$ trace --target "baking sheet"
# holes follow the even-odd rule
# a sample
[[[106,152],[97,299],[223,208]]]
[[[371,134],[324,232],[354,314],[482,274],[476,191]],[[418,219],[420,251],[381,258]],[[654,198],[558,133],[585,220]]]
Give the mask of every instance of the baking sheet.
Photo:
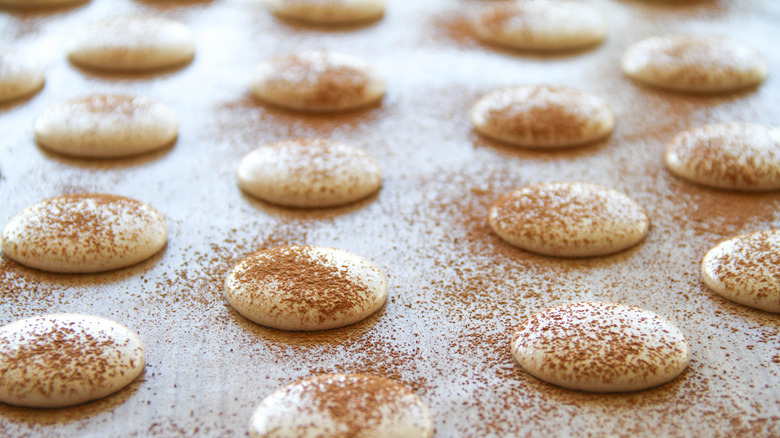
[[[13,436],[245,436],[250,415],[261,399],[284,384],[320,372],[361,372],[393,378],[413,390],[431,407],[438,436],[780,436],[780,323],[778,316],[733,304],[708,291],[698,275],[699,260],[715,243],[738,233],[780,227],[780,192],[752,194],[713,190],[681,181],[663,168],[663,148],[676,132],[702,123],[736,121],[777,124],[780,119],[780,50],[780,4],[771,0],[705,0],[684,4],[615,0],[584,0],[608,17],[609,40],[592,50],[552,55],[513,52],[478,43],[467,22],[489,1],[463,0],[389,1],[386,17],[370,25],[334,29],[306,26],[273,18],[259,1],[92,1],[76,7],[43,11],[0,12],[0,38],[13,48],[33,51],[46,65],[46,85],[38,95],[0,108],[0,222],[40,199],[78,192],[103,192],[131,197],[151,204],[168,219],[169,241],[162,253],[135,267],[97,275],[56,275],[25,268],[3,257],[0,261],[0,324],[43,313],[78,312],[108,317],[137,330],[147,347],[147,365],[143,375],[127,388],[106,399],[68,409],[36,410],[0,405],[0,433]],[[509,336],[520,321],[548,307],[582,299],[638,305],[669,318],[686,333],[694,358],[683,376],[661,387],[630,394],[592,394],[564,390],[537,380],[516,367],[509,350]],[[360,324],[327,332],[289,333],[259,327],[233,312],[222,299],[222,278],[237,260],[257,250],[288,242],[337,247],[364,256],[382,268],[391,282],[387,306]],[[508,246],[488,230],[486,210],[502,193],[532,182],[563,180],[594,182],[620,190],[640,203],[653,221],[648,237],[638,246],[612,256],[582,259],[540,257]],[[269,141],[314,135],[359,145],[378,159],[385,174],[380,193],[348,207],[317,210],[282,209],[250,198],[238,189],[234,174],[241,156]],[[106,92],[149,96],[173,106],[181,120],[177,144],[160,152],[129,159],[102,161],[78,160],[47,153],[35,146],[31,122],[49,106],[72,97]],[[617,128],[609,139],[579,148],[551,152],[513,149],[475,134],[467,118],[475,99],[495,88],[523,84],[566,85],[604,96],[617,113]],[[757,89],[711,96],[680,94],[641,86],[621,75],[618,59],[629,45],[651,35],[696,32],[729,36],[759,50],[768,61],[770,77]],[[384,72],[389,90],[380,105],[336,115],[308,115],[266,106],[250,98],[248,81],[255,66],[271,56],[322,47],[360,56]],[[66,61],[61,40],[77,26],[103,17],[128,14],[161,16],[187,23],[196,34],[197,58],[182,69],[140,75],[102,74],[76,68]]]

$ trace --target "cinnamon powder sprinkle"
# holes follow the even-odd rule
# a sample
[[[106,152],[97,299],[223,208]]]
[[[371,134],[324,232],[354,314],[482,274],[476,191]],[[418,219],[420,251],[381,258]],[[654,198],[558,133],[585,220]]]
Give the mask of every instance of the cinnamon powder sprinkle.
[[[130,117],[136,113],[145,110],[151,105],[151,101],[130,96],[124,95],[96,95],[88,97],[77,99],[73,101],[75,105],[83,107],[87,111],[93,113],[118,113]]]

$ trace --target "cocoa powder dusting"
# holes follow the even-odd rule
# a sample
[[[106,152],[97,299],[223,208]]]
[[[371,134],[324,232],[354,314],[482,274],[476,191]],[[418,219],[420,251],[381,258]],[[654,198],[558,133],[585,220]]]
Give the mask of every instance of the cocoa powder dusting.
[[[17,398],[23,402],[32,396],[42,396],[48,399],[63,397],[83,397],[91,391],[102,392],[118,378],[132,372],[137,365],[132,357],[122,357],[117,350],[130,344],[129,338],[118,342],[111,333],[101,332],[97,337],[83,326],[87,323],[73,320],[52,321],[53,317],[41,317],[30,321],[20,332],[6,328],[0,332],[0,384],[6,390],[5,397]]]
[[[673,29],[705,29],[738,36],[765,55],[772,73],[780,69],[772,44],[778,37],[769,0],[745,3],[699,2],[678,5],[644,2],[599,2],[600,10],[610,21],[610,38],[593,52],[550,56],[508,53],[476,43],[471,24],[486,2],[395,2],[383,20],[358,27],[317,29],[276,20],[259,2],[120,2],[116,14],[159,12],[185,22],[198,36],[198,53],[192,65],[174,73],[113,77],[74,70],[53,45],[35,43],[59,39],[63,16],[74,26],[90,23],[100,11],[89,6],[68,9],[66,14],[10,11],[4,19],[12,42],[38,46],[53,75],[43,94],[0,111],[2,129],[0,198],[9,216],[38,200],[73,192],[118,192],[151,203],[169,219],[169,245],[159,262],[99,275],[79,276],[50,275],[19,266],[4,255],[0,263],[0,315],[3,324],[36,314],[66,311],[121,316],[138,329],[148,351],[146,374],[129,390],[83,406],[44,413],[0,404],[0,430],[11,436],[91,435],[134,436],[242,436],[253,410],[264,397],[293,382],[319,374],[362,373],[393,379],[416,393],[433,411],[437,437],[462,436],[653,435],[681,437],[694,430],[703,435],[748,437],[780,435],[775,383],[780,377],[778,317],[719,298],[702,283],[699,262],[708,249],[733,235],[780,227],[778,191],[757,194],[710,189],[673,176],[662,162],[665,145],[679,132],[701,124],[734,121],[775,123],[779,81],[767,80],[759,88],[736,94],[705,96],[668,92],[639,86],[620,73],[619,58],[632,42]],[[519,323],[546,309],[576,301],[599,301],[639,306],[665,317],[682,329],[691,347],[692,361],[680,378],[659,387],[628,394],[597,394],[567,390],[538,380],[522,370],[512,358],[510,340]],[[380,266],[391,284],[386,308],[353,326],[319,332],[288,332],[262,327],[243,318],[223,300],[225,278],[236,263],[261,250],[289,244],[330,246],[362,255]],[[584,260],[535,255],[506,243],[491,230],[486,215],[500,196],[531,183],[581,180],[624,192],[644,208],[653,225],[643,243],[618,254]],[[28,129],[44,104],[116,86],[133,95],[151,95],[174,106],[181,120],[180,143],[168,153],[147,160],[97,165],[84,160],[63,161],[36,152]],[[241,156],[267,142],[318,136],[359,145],[379,161],[386,177],[379,195],[354,206],[312,211],[273,206],[250,198],[236,188],[235,171]],[[516,150],[474,134],[468,111],[485,92],[524,84],[551,84],[587,90],[603,98],[615,109],[617,128],[604,143],[562,151]],[[284,111],[252,101],[244,76],[269,57],[322,46],[370,58],[388,81],[387,97],[377,108],[329,115]]]
[[[678,172],[685,174],[694,181],[716,187],[734,188],[744,190],[767,190],[780,186],[780,131],[773,127],[745,124],[721,124],[698,127],[677,135],[668,146],[667,155],[673,157],[679,168]]]
[[[248,258],[240,265],[242,266],[232,280],[239,284],[279,284],[278,292],[285,307],[276,312],[288,312],[287,306],[291,307],[304,319],[308,318],[307,314],[314,309],[319,322],[330,320],[338,315],[349,314],[367,305],[370,301],[371,291],[360,279],[350,276],[346,269],[331,265],[323,256],[311,252],[309,248],[304,246],[293,246],[269,249]],[[263,300],[262,292],[258,290],[252,299]]]
[[[484,97],[477,105],[474,111],[485,119],[483,131],[489,135],[508,140],[514,138],[519,139],[527,146],[562,146],[580,144],[602,137],[611,131],[612,116],[611,111],[601,100],[578,90],[547,86],[527,86],[498,90]]]
[[[304,58],[297,56],[292,56],[275,60],[273,64],[274,72],[268,80],[270,88],[297,95],[306,89],[307,93],[305,103],[313,107],[334,106],[339,106],[345,102],[358,101],[364,96],[368,82],[365,72],[352,66],[342,65],[331,65],[325,54],[316,54],[311,57]]]
[[[522,29],[525,22],[524,15],[522,14],[523,10],[514,4],[508,3],[499,3],[485,10],[480,14],[478,24],[493,32],[500,33],[507,25],[510,21],[517,29]]]
[[[728,250],[719,251],[708,263],[716,268],[714,272],[716,278],[726,290],[735,291],[743,291],[757,298],[765,298],[769,296],[780,296],[777,289],[780,285],[780,253],[778,249],[780,239],[778,235],[780,231],[774,230],[754,233],[729,240]]]
[[[89,112],[96,113],[120,113],[127,117],[131,117],[137,113],[143,111],[150,106],[149,103],[131,96],[119,95],[98,95],[75,100],[74,102],[77,106],[81,106]]]
[[[409,399],[410,393],[403,387],[387,379],[360,375],[325,375],[314,379],[306,380],[300,383],[302,392],[301,407],[305,413],[307,409],[313,412],[327,412],[336,423],[345,427],[344,437],[362,436],[361,431],[369,430],[378,426],[383,417],[391,417],[412,406]]]
[[[570,384],[604,386],[621,384],[642,385],[670,374],[674,378],[687,364],[687,347],[683,338],[670,332],[671,328],[661,319],[653,315],[640,315],[641,309],[605,303],[579,303],[573,305],[548,309],[521,323],[513,336],[513,345],[526,354],[543,355],[545,359],[539,370],[547,375],[553,375]]]
[[[527,242],[531,250],[538,250],[548,254],[552,253],[588,255],[589,250],[597,253],[607,248],[625,246],[622,242],[635,241],[643,236],[647,226],[647,218],[641,208],[620,194],[602,187],[578,183],[552,183],[532,185],[503,196],[490,210],[491,225],[505,238],[514,243]]]

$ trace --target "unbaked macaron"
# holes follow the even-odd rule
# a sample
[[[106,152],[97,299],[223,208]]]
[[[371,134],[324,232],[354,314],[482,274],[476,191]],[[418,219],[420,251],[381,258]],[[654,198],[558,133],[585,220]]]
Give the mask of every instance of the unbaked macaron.
[[[178,122],[175,112],[166,105],[148,98],[119,95],[94,95],[88,97],[73,99],[56,104],[43,113],[34,123],[34,131],[37,142],[42,147],[61,154],[89,158],[103,158],[120,157],[145,153],[171,144],[178,135]]]
[[[759,52],[748,46],[725,37],[702,35],[665,35],[648,38],[632,45],[623,55],[621,63],[624,73],[631,78],[650,85],[679,91],[708,93],[727,92],[759,85],[767,75],[768,68],[765,60]]]
[[[270,143],[253,151],[242,159],[238,168],[237,175],[239,186],[246,192],[258,198],[279,205],[299,207],[327,207],[345,204],[359,200],[379,190],[381,184],[382,172],[376,160],[364,151],[341,142],[323,139],[295,139]]]
[[[432,415],[422,400],[403,386],[385,378],[356,374],[327,374],[304,379],[280,389],[266,397],[255,410],[251,418],[250,431],[251,438],[289,438],[312,437],[326,438],[349,437],[404,438],[432,438],[434,430]]]
[[[386,302],[388,290],[387,279],[377,266],[361,257],[346,251],[326,247],[291,245],[263,250],[240,261],[229,273],[225,281],[225,299],[239,313],[251,321],[264,326],[283,330],[300,331],[323,330],[346,326],[361,321],[377,311]]]
[[[307,51],[301,53],[273,58],[262,63],[253,74],[251,81],[252,92],[254,97],[264,102],[299,111],[325,112],[338,111],[360,108],[378,101],[383,97],[385,90],[384,80],[380,74],[364,61],[351,55],[329,51]]]
[[[73,314],[54,314],[23,319],[0,327],[0,402],[18,406],[38,408],[58,408],[76,405],[105,397],[124,388],[140,375],[145,365],[145,352],[141,340],[135,332],[116,322],[96,316]]]
[[[690,181],[704,185],[717,188],[750,191],[780,190],[780,128],[765,125],[742,123],[723,123],[699,126],[678,134],[667,147],[665,155],[665,162],[668,169],[675,174]]]
[[[496,90],[480,98],[471,109],[471,122],[478,132],[488,137],[517,146],[537,148],[562,148],[580,145],[596,141],[609,135],[615,126],[615,113],[605,100],[592,94],[572,88],[531,85]]]
[[[577,49],[599,44],[605,39],[607,27],[603,16],[595,9],[585,4],[563,1],[535,0],[526,0],[521,2],[499,2],[486,7],[479,15],[474,24],[477,35],[483,41],[515,49],[526,50],[552,51]]]
[[[121,16],[108,18],[88,24],[73,31],[65,40],[66,51],[71,62],[81,66],[102,70],[135,72],[161,69],[180,66],[191,61],[195,54],[195,45],[193,36],[188,27],[181,23],[158,17]]]
[[[720,243],[709,251],[704,257],[701,264],[702,277],[706,285],[716,293],[734,302],[769,312],[780,313],[780,230],[767,230],[734,237]]]
[[[488,217],[491,228],[505,241],[525,250],[545,255],[565,257],[584,257],[611,254],[634,246],[644,238],[649,228],[649,220],[644,210],[633,200],[621,192],[599,185],[581,182],[555,182],[530,185],[504,195],[491,207]]]
[[[167,229],[164,217],[148,204],[124,197],[104,194],[76,194],[41,201],[25,209],[10,219],[2,233],[2,250],[4,255],[23,265],[46,271],[65,273],[92,273],[122,268],[141,262],[161,250],[167,241]]]
[[[266,4],[273,13],[280,17],[316,24],[327,25],[333,25],[356,24],[379,19],[383,16],[385,9],[385,0],[265,0]]]
[[[617,304],[596,302],[580,302],[547,309],[522,322],[511,339],[511,351],[518,364],[530,374],[544,381],[570,389],[597,392],[622,392],[642,390],[666,383],[676,378],[683,372],[690,362],[690,351],[683,333],[667,319],[641,308]]]
[[[10,51],[0,51],[0,103],[13,100],[33,94],[40,90],[44,84],[44,71],[42,66],[30,56],[22,53]]]

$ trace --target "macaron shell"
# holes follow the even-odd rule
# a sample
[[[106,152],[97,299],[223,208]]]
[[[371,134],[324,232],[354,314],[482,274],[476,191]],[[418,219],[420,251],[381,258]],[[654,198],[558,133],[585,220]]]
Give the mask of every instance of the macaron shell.
[[[73,32],[65,41],[66,51],[71,62],[86,67],[114,71],[146,71],[182,65],[192,60],[195,54],[194,38],[190,30],[184,24],[156,17],[140,17],[128,16],[110,18],[95,22]]]
[[[665,155],[665,162],[668,169],[675,174],[692,182],[716,188],[749,191],[764,191],[780,189],[780,128],[765,125],[742,123],[722,123],[699,126],[678,134],[667,147]]]
[[[381,0],[332,0],[328,1],[306,0],[266,0],[266,4],[273,13],[280,17],[323,25],[334,25],[355,24],[378,19],[383,16],[385,9],[385,2]]]
[[[251,82],[253,96],[261,101],[289,109],[304,111],[320,112],[341,111],[363,107],[381,99],[385,90],[384,80],[379,73],[362,60],[353,56],[336,52],[322,51],[309,51],[292,55],[270,59],[259,66],[254,73]]]
[[[541,148],[562,148],[586,144],[608,136],[614,128],[615,122],[614,112],[606,101],[599,97],[583,91],[561,87],[529,85],[496,90],[480,98],[471,109],[471,120],[474,127],[478,132],[488,137],[520,147]]]
[[[765,59],[754,49],[738,42],[724,37],[706,35],[663,35],[649,38],[636,43],[627,50],[621,60],[622,69],[627,76],[650,85],[680,91],[710,93],[735,91],[760,84],[767,77],[768,68]]]
[[[331,329],[356,323],[376,312],[386,301],[388,292],[387,279],[379,269],[366,259],[343,250],[323,247],[290,245],[268,249],[252,255],[239,262],[230,272],[225,281],[225,299],[238,313],[257,324],[282,330],[310,331]]]
[[[334,437],[429,438],[433,436],[434,428],[431,413],[419,397],[401,385],[385,378],[366,375],[348,374],[332,374],[307,378],[280,389],[265,398],[256,409],[250,422],[250,433],[253,438],[267,437],[284,438],[319,437]]]
[[[107,319],[88,315],[66,314],[56,314],[29,318],[17,321],[0,328],[0,402],[19,406],[39,408],[56,408],[76,405],[105,397],[127,386],[143,371],[145,360],[144,348],[138,335],[126,327]]]
[[[376,160],[362,150],[339,142],[321,139],[296,139],[267,144],[245,156],[239,164],[237,175],[239,185],[245,192],[271,203],[287,206],[308,208],[337,206],[359,200],[379,190],[381,184],[382,172]]]
[[[549,51],[577,49],[598,44],[606,38],[606,23],[603,17],[593,8],[584,4],[569,2],[555,2],[535,0],[528,0],[521,2],[501,2],[486,7],[477,18],[474,24],[477,35],[484,41],[515,49]]]
[[[514,191],[501,197],[489,210],[488,219],[491,227],[503,240],[522,249],[541,254],[563,257],[584,257],[606,255],[626,249],[639,243],[645,236],[649,228],[649,220],[643,209],[634,201],[618,191],[594,184],[578,182],[556,182],[530,185]]]
[[[768,312],[780,313],[780,230],[767,230],[734,237],[718,244],[705,255],[701,264],[702,278],[706,285],[712,290],[723,297],[737,303]]]
[[[166,105],[147,98],[119,95],[96,95],[87,97],[74,99],[56,104],[39,116],[34,125],[35,136],[39,145],[49,150],[66,155],[91,158],[106,158],[121,157],[145,153],[171,144],[178,135],[178,122],[175,112]]]
[[[690,351],[684,335],[667,320],[649,311],[636,307],[610,303],[590,302],[580,302],[547,309],[523,322],[513,336],[511,343],[512,353],[518,364],[528,372],[541,380],[570,389],[595,392],[619,392],[636,391],[654,387],[673,380],[683,372],[690,362]]]
[[[65,273],[86,273],[107,271],[129,266],[145,260],[161,250],[167,240],[167,228],[163,216],[147,204],[121,196],[98,194],[79,194],[50,199],[34,204],[11,218],[2,233],[2,250],[4,255],[23,265],[47,271]]]

